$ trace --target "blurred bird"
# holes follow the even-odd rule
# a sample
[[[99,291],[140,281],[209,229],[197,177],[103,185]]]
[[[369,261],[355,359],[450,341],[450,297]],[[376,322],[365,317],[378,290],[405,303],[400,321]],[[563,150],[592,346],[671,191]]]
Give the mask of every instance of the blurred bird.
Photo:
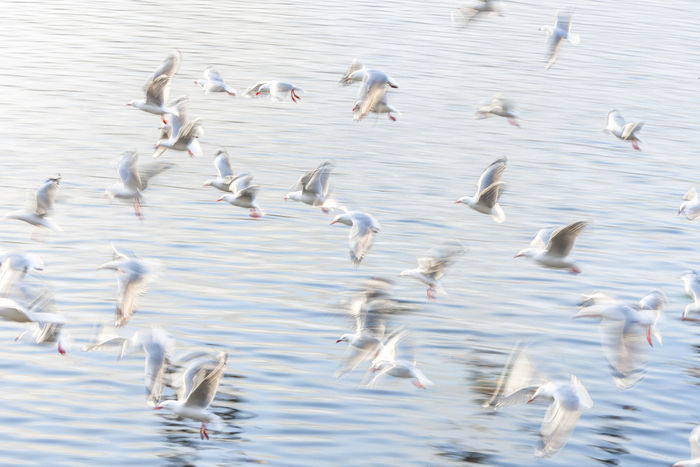
[[[4,216],[8,219],[14,219],[21,220],[37,227],[43,227],[52,230],[62,230],[59,226],[50,221],[48,217],[52,212],[54,207],[57,192],[61,178],[60,173],[57,176],[46,179],[28,201],[25,209],[10,212]]]
[[[133,332],[130,337],[110,335],[98,337],[94,343],[83,347],[83,351],[91,351],[110,346],[120,346],[120,352],[118,357],[119,361],[126,355],[141,350],[145,353],[145,376],[146,398],[149,406],[154,407],[160,401],[165,380],[165,373],[168,362],[175,345],[175,340],[165,331],[157,326],[150,329]]]
[[[199,156],[203,154],[198,139],[204,135],[204,131],[200,123],[200,119],[189,120],[186,111],[186,98],[178,101],[176,114],[171,114],[171,125],[165,125],[162,129],[161,136],[155,145],[155,151],[152,157],[157,158],[164,154],[167,149],[171,149],[179,151],[187,151],[190,157]]]
[[[585,221],[577,221],[566,226],[556,229],[551,228],[547,229],[541,229],[530,243],[530,247],[520,251],[515,256],[516,258],[521,256],[530,257],[538,263],[546,267],[552,268],[567,269],[571,272],[577,274],[581,272],[573,259],[568,256],[573,248],[577,235],[589,224]]]
[[[454,25],[459,18],[466,24],[484,15],[496,15],[503,16],[503,11],[501,2],[496,0],[479,0],[480,3],[478,3],[472,6],[459,8],[451,12],[451,21]]]
[[[395,120],[390,112],[398,112],[394,108],[389,105],[385,98],[386,87],[398,88],[398,84],[384,72],[364,67],[356,58],[352,63],[340,81],[340,85],[347,85],[357,82],[362,82],[356,101],[353,107],[353,116],[354,120],[361,120],[370,112],[383,113],[387,113],[391,120]]]
[[[426,293],[427,298],[434,299],[438,295],[448,295],[440,284],[440,280],[443,276],[446,269],[452,265],[457,257],[462,255],[465,251],[464,247],[458,242],[452,241],[431,249],[426,256],[418,258],[418,267],[414,269],[408,269],[403,271],[398,275],[412,277],[422,282],[428,286]]]
[[[166,105],[166,101],[168,100],[170,84],[173,76],[177,71],[179,67],[181,59],[181,55],[179,51],[175,50],[167,57],[161,65],[154,73],[144,87],[146,98],[138,100],[133,100],[126,104],[152,114],[160,115],[164,124],[166,122],[164,115],[169,114],[177,115],[178,111],[173,108],[172,104]]]
[[[122,155],[119,161],[118,170],[121,181],[116,183],[105,190],[106,195],[111,199],[117,198],[127,200],[132,200],[135,214],[137,217],[142,218],[141,205],[143,198],[142,192],[146,189],[151,178],[175,166],[175,164],[166,162],[156,161],[140,165],[137,165],[138,159],[138,154],[134,151],[126,151]]]
[[[688,439],[689,441],[691,452],[690,459],[686,460],[679,461],[674,463],[672,467],[700,467],[700,425],[696,425],[693,429],[690,434]]]
[[[329,198],[330,190],[330,183],[329,185],[330,176],[333,166],[330,162],[327,161],[322,163],[316,168],[302,175],[293,187],[301,189],[287,193],[284,198],[286,200],[300,201],[311,206],[320,206],[324,213],[328,213],[328,207],[338,207],[337,203],[333,200]]]
[[[203,187],[212,186],[221,191],[227,192],[231,192],[231,184],[234,178],[228,155],[225,149],[221,148],[217,152],[214,159],[214,166],[216,169],[218,174],[217,178],[205,180]]]
[[[215,396],[224,373],[227,357],[226,352],[220,352],[215,356],[203,357],[194,360],[183,373],[181,388],[178,392],[178,400],[164,400],[154,407],[154,411],[165,407],[181,417],[188,418],[201,422],[200,433],[200,439],[209,439],[206,424],[218,421],[219,417],[207,410]]]
[[[688,220],[694,220],[700,216],[700,199],[694,187],[691,187],[682,197],[683,201],[680,206],[678,211],[678,215],[684,214]]]
[[[570,375],[569,381],[554,381],[546,380],[532,363],[526,349],[520,349],[517,344],[511,354],[499,381],[494,395],[484,406],[498,408],[507,407],[529,403],[541,398],[553,399],[543,418],[540,430],[540,442],[534,453],[540,457],[548,457],[553,455],[565,445],[573,431],[583,409],[589,409],[593,407],[593,403],[588,393],[583,385],[575,375]]]
[[[132,254],[119,250],[112,244],[113,256],[113,260],[101,265],[96,269],[110,269],[118,272],[118,294],[116,312],[115,327],[120,327],[127,323],[135,312],[135,301],[137,296],[142,294],[145,290],[147,284],[153,279],[155,264],[138,258]]]
[[[605,294],[598,292],[584,297],[584,301],[580,304],[578,312],[573,318],[592,318],[600,320],[600,332],[601,344],[611,369],[613,379],[618,389],[623,390],[629,389],[642,379],[646,371],[647,346],[653,346],[652,337],[661,345],[662,338],[657,326],[662,314],[666,298],[661,291],[652,291],[635,304],[624,304]]]
[[[209,66],[204,70],[203,79],[195,80],[194,83],[200,86],[204,90],[205,94],[212,92],[225,92],[232,96],[236,96],[236,91],[225,83],[217,71],[213,67]]]
[[[505,98],[500,94],[496,94],[489,103],[478,108],[474,116],[474,119],[484,119],[496,116],[504,117],[512,126],[521,127],[517,121],[518,117],[514,113],[514,106],[513,102]]]
[[[404,348],[407,335],[407,331],[399,329],[387,337],[387,338],[382,344],[381,349],[372,362],[369,371],[375,374],[368,386],[372,387],[383,374],[400,378],[412,379],[412,383],[417,387],[423,389],[433,385],[433,384],[424,374],[421,370],[416,367],[416,362],[412,355],[405,357],[399,353],[397,358],[397,347],[402,347],[398,344],[404,343]],[[405,349],[400,349],[405,352]]]
[[[693,303],[687,304],[682,314],[682,320],[688,319],[688,314],[700,312],[700,275],[696,272],[691,270],[685,272],[680,276],[684,284],[684,289],[687,294],[692,297]]]
[[[376,358],[378,349],[381,347],[386,326],[383,314],[380,307],[375,307],[372,302],[364,299],[356,299],[351,304],[350,312],[355,321],[354,332],[341,335],[336,341],[336,343],[347,342],[348,346],[342,366],[336,371],[335,376],[340,377],[356,368],[360,363],[371,356]]]
[[[559,12],[556,20],[554,26],[541,26],[538,30],[546,32],[548,40],[548,60],[545,66],[546,71],[552,66],[556,60],[563,40],[566,39],[571,43],[575,45],[580,44],[580,36],[571,32],[571,15],[566,12]]]
[[[349,235],[350,258],[355,265],[359,265],[362,260],[373,244],[374,235],[378,233],[380,229],[379,224],[373,216],[369,214],[357,211],[347,211],[337,216],[332,221],[330,225],[340,223],[351,227]]]
[[[614,109],[608,112],[607,125],[603,131],[612,135],[619,139],[631,142],[632,145],[635,150],[641,151],[638,143],[642,142],[638,138],[636,134],[643,126],[643,122],[625,123],[624,119],[617,110]]]
[[[254,218],[258,218],[265,215],[264,211],[260,207],[256,200],[258,190],[259,186],[250,184],[254,176],[247,174],[242,174],[233,178],[230,186],[231,194],[224,194],[215,201],[226,201],[232,205],[250,209],[250,217]]]
[[[246,90],[246,95],[250,97],[256,97],[262,94],[263,95],[269,94],[272,101],[283,101],[288,94],[293,102],[301,99],[299,95],[305,93],[302,89],[297,87],[291,83],[273,80],[275,81],[260,81],[255,84]]]
[[[496,222],[501,223],[505,221],[505,213],[498,202],[503,183],[501,179],[506,167],[507,159],[502,158],[495,161],[486,168],[482,173],[478,181],[476,193],[472,197],[464,196],[455,201],[455,204],[461,203],[467,205],[478,212],[490,215]]]

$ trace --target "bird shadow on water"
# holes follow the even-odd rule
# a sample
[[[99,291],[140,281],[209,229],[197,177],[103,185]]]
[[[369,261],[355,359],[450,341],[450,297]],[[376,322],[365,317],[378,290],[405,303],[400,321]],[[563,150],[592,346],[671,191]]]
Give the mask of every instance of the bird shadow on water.
[[[604,415],[599,417],[600,423],[595,429],[596,437],[600,441],[592,445],[593,448],[603,451],[598,456],[594,455],[589,456],[590,459],[599,463],[607,465],[624,465],[623,456],[627,455],[630,453],[623,445],[630,441],[624,432],[624,426],[633,422],[626,417],[617,415]],[[620,407],[624,411],[638,411],[635,407],[625,405]]]

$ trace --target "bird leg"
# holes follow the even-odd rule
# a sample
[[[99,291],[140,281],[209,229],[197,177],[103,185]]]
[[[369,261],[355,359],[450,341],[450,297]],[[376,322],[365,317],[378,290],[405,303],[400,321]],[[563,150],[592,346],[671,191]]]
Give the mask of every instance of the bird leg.
[[[57,345],[57,350],[60,355],[64,355],[66,354],[66,350],[62,347],[60,341]]]
[[[389,119],[392,121],[396,121],[396,118],[394,117],[389,113],[387,114]]]
[[[200,428],[200,439],[204,439],[206,437],[207,440],[209,440],[209,436],[206,429],[206,426],[203,422]]]
[[[653,347],[653,343],[652,342],[650,333],[651,327],[648,327],[646,334],[646,339],[648,343],[651,347]]]
[[[134,208],[134,212],[136,216],[140,219],[142,219],[142,213],[140,207],[140,203],[137,198],[134,198],[133,204]]]
[[[167,124],[167,122],[165,118],[164,114],[160,114],[161,120],[163,124]]]
[[[249,214],[251,218],[258,218],[260,217],[256,209],[254,208],[250,208],[250,214]]]
[[[632,145],[635,150],[640,151],[642,150],[640,148],[636,141],[632,141]]]
[[[300,97],[296,94],[294,90],[292,90],[290,94],[291,94],[292,100],[296,102],[296,100],[300,100]]]
[[[191,158],[194,157],[194,153],[192,151],[188,150],[188,153]]]
[[[25,331],[21,333],[13,340],[16,342],[20,341],[28,331]]]
[[[425,389],[425,387],[418,379],[414,379],[412,382],[414,386],[415,386],[421,389]]]
[[[430,299],[435,299],[436,297],[434,288],[431,286],[427,289],[426,294],[427,298]]]
[[[579,274],[581,271],[578,267],[574,266],[570,268],[569,271],[570,272],[574,274]]]
[[[519,128],[520,128],[520,126],[515,119],[509,118],[508,121],[510,124]]]

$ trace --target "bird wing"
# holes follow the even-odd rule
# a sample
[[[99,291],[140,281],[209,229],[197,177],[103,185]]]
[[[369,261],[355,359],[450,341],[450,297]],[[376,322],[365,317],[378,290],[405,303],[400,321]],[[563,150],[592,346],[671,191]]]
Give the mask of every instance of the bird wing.
[[[617,110],[614,109],[608,112],[608,119],[606,129],[610,132],[620,131],[625,124],[625,120]]]
[[[186,399],[185,406],[201,408],[207,408],[214,398],[218,389],[219,383],[223,375],[228,355],[224,352],[220,352],[215,359],[211,359],[204,361],[194,362],[195,369],[192,372],[190,390]]]
[[[217,81],[223,84],[223,80],[219,73],[212,67],[210,66],[205,69],[204,74],[205,79],[212,81]]]
[[[504,157],[493,162],[483,171],[478,180],[478,189],[480,193],[495,184],[499,182],[506,167],[507,159]]]
[[[117,302],[115,326],[120,327],[128,322],[134,313],[135,300],[137,296],[143,293],[145,289],[145,281],[142,275],[134,271],[127,271],[119,276],[119,296]]]
[[[555,229],[549,228],[543,228],[545,229],[540,229],[536,235],[530,243],[530,248],[539,248],[544,249],[547,245],[552,234]]]
[[[502,372],[493,395],[489,401],[483,406],[506,407],[522,404],[528,402],[545,379],[532,363],[526,348],[521,348],[518,342],[511,352]]]
[[[171,168],[175,167],[174,163],[158,161],[154,161],[143,164],[137,168],[137,172],[140,183],[138,189],[142,191],[146,189],[151,178]]]
[[[245,92],[246,95],[251,96],[255,96],[255,94],[259,91],[261,87],[268,83],[267,81],[258,81],[258,82],[248,88]]]
[[[164,383],[163,379],[165,371],[166,353],[166,349],[162,342],[156,341],[143,342],[143,346],[146,353],[145,364],[145,380],[147,401],[154,406],[160,401]]]
[[[372,246],[374,234],[378,232],[378,228],[373,220],[369,215],[363,214],[354,217],[352,226],[349,233],[350,257],[354,264],[359,264]]]
[[[682,199],[686,201],[689,201],[694,199],[698,196],[696,191],[694,187],[692,187],[683,195]]]
[[[154,80],[162,76],[171,79],[173,75],[177,72],[181,61],[181,53],[177,50],[173,50],[166,58],[160,66],[154,73],[152,79]]]
[[[233,190],[231,190],[235,193],[244,189],[249,186],[253,178],[253,176],[247,173],[243,173],[236,176],[232,179],[231,183]]]
[[[353,81],[349,80],[349,76],[356,71],[365,67],[357,58],[354,58],[351,64],[346,71],[343,76],[339,81],[339,85],[347,86],[353,83]]]
[[[700,458],[700,424],[692,430],[689,436],[689,440],[691,451],[691,459],[695,459]]]
[[[214,165],[219,175],[222,179],[228,176],[233,176],[233,171],[231,167],[228,155],[225,150],[220,150],[214,160]]]
[[[641,130],[644,124],[643,122],[631,122],[623,125],[621,135],[622,139],[628,139],[629,137],[633,136],[635,132]]]
[[[119,164],[118,171],[123,184],[127,188],[135,191],[141,189],[141,181],[138,173],[136,169],[136,165],[138,158],[136,151],[128,151],[122,154]]]
[[[540,432],[541,438],[539,446],[535,455],[547,457],[557,452],[567,441],[576,424],[580,415],[581,410],[567,410],[556,398],[546,411],[541,427]]]
[[[146,103],[158,106],[164,105],[168,98],[169,92],[170,77],[166,75],[161,75],[147,82],[145,87],[146,97]]]
[[[36,192],[36,206],[34,211],[36,215],[42,217],[50,213],[53,208],[60,178],[60,174],[59,177],[47,179]]]
[[[477,202],[489,208],[493,208],[499,200],[500,193],[500,189],[505,184],[502,182],[498,182],[491,185],[483,190],[479,192]]]
[[[311,175],[304,185],[305,190],[315,193],[322,197],[327,196],[329,185],[329,179],[332,166],[331,162],[324,162],[311,173]]]
[[[568,225],[558,229],[553,232],[550,237],[546,248],[549,254],[563,257],[567,256],[570,252],[578,235],[587,225],[587,221],[577,221]]]

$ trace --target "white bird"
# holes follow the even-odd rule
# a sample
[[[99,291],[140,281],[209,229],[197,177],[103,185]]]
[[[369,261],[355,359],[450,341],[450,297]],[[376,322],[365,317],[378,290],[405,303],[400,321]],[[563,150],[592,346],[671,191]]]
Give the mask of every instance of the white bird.
[[[250,184],[254,176],[247,174],[242,174],[233,178],[230,187],[232,193],[223,195],[216,200],[217,202],[226,201],[232,205],[245,208],[249,208],[249,215],[253,218],[258,218],[265,215],[264,211],[260,207],[256,199],[259,186]]]
[[[515,256],[516,258],[522,256],[529,257],[545,267],[563,269],[567,269],[571,272],[577,274],[581,272],[573,259],[569,255],[574,245],[576,238],[579,234],[588,224],[586,221],[576,221],[566,226],[556,229],[541,229],[531,242],[529,247],[520,251]]]
[[[679,461],[674,463],[672,467],[700,467],[700,425],[696,425],[693,429],[690,434],[688,439],[689,441],[691,453],[690,454],[690,459]]]
[[[700,199],[694,187],[691,187],[682,197],[683,201],[680,206],[678,211],[678,215],[684,214],[688,220],[694,220],[700,217]]]
[[[613,379],[618,389],[623,390],[629,389],[642,379],[646,371],[647,351],[647,344],[653,347],[652,336],[661,345],[662,338],[657,326],[662,314],[666,298],[661,291],[652,291],[635,304],[624,304],[607,295],[598,292],[584,297],[584,301],[580,305],[578,312],[573,318],[592,318],[600,320],[600,332],[601,344],[610,367]]]
[[[179,51],[175,50],[167,57],[161,65],[154,73],[144,87],[146,95],[146,99],[133,100],[126,104],[152,114],[160,115],[163,123],[167,123],[164,117],[165,114],[177,114],[177,110],[172,108],[172,104],[166,105],[168,99],[170,84],[173,76],[177,71],[179,67],[181,59],[181,55]]]
[[[29,272],[39,271],[43,271],[44,267],[43,260],[37,255],[33,253],[17,251],[13,251],[0,255],[0,296],[6,296],[10,290],[14,288]]]
[[[212,92],[225,92],[232,96],[236,96],[236,91],[224,82],[220,75],[213,67],[209,66],[204,70],[203,79],[195,80],[194,83],[200,86],[205,92],[205,94]]]
[[[167,162],[156,161],[140,165],[137,165],[138,159],[138,154],[134,151],[127,151],[122,154],[119,163],[118,170],[121,181],[116,183],[105,190],[106,195],[111,199],[115,198],[127,200],[132,200],[135,214],[139,218],[143,217],[140,209],[143,198],[142,192],[147,188],[150,179],[166,170],[172,168],[175,164]]]
[[[554,26],[542,26],[538,29],[547,33],[548,41],[548,61],[544,69],[548,69],[553,65],[556,60],[563,40],[566,39],[571,43],[575,45],[580,44],[580,36],[571,32],[571,14],[564,12],[560,12],[557,16]]]
[[[541,382],[544,378],[531,362],[525,349],[520,350],[518,345],[516,345],[502,374],[494,395],[485,405],[497,408],[506,407],[532,402],[540,398],[549,398],[553,399],[544,416],[540,430],[540,442],[534,453],[538,456],[548,457],[554,454],[566,444],[578,420],[583,409],[589,409],[593,407],[593,402],[584,386],[575,375],[570,375],[569,381],[549,381]]]
[[[372,362],[369,371],[375,375],[367,386],[373,386],[379,377],[385,374],[391,376],[401,378],[412,379],[412,383],[419,388],[424,389],[433,384],[416,365],[416,361],[411,357],[409,361],[405,358],[397,358],[397,346],[406,339],[407,331],[399,329],[390,335],[382,344],[381,349]]]
[[[608,112],[607,121],[607,125],[603,131],[616,137],[619,139],[631,142],[632,145],[635,150],[641,151],[641,150],[638,144],[642,141],[637,137],[636,132],[640,131],[644,124],[643,122],[635,122],[625,123],[625,120],[617,110],[613,109]]]
[[[166,367],[175,346],[175,341],[166,331],[158,327],[154,327],[148,330],[135,331],[130,337],[107,335],[98,337],[94,343],[83,347],[83,351],[90,351],[109,346],[120,346],[119,360],[128,354],[141,350],[145,353],[145,382],[147,403],[153,408],[160,401],[165,380]]]
[[[48,217],[54,209],[56,195],[61,178],[60,173],[58,176],[49,178],[44,181],[33,196],[29,200],[26,209],[9,212],[5,217],[9,219],[14,219],[21,220],[37,227],[42,227],[53,230],[62,230],[59,226],[50,221]]]
[[[113,254],[113,260],[101,265],[96,269],[108,269],[117,271],[119,273],[118,280],[118,294],[116,312],[115,326],[120,327],[127,323],[135,312],[135,303],[136,297],[144,292],[147,284],[151,281],[155,268],[153,263],[142,260],[133,255],[126,252],[120,251],[112,244]]]
[[[335,343],[348,342],[348,348],[345,355],[343,365],[336,371],[335,376],[340,377],[357,367],[361,362],[371,356],[377,357],[377,350],[381,347],[386,325],[381,312],[382,306],[374,306],[371,300],[367,300],[365,296],[351,301],[350,313],[355,319],[354,334],[347,333],[340,336]]]
[[[320,206],[323,211],[327,213],[327,207],[337,207],[337,203],[333,200],[329,198],[330,190],[330,176],[333,166],[329,161],[321,163],[317,168],[306,173],[300,177],[294,187],[300,189],[296,191],[292,191],[286,194],[284,199],[287,200],[299,201],[312,206]]]
[[[178,400],[169,400],[161,401],[154,409],[167,408],[180,417],[189,418],[201,422],[200,433],[200,439],[209,439],[206,424],[216,422],[219,417],[207,410],[214,398],[218,389],[220,381],[224,373],[227,357],[226,352],[221,352],[214,356],[199,358],[194,360],[183,373],[181,390],[178,391]]]
[[[451,12],[451,22],[456,24],[456,14],[462,15],[461,16],[462,21],[466,24],[482,15],[496,15],[503,16],[501,2],[496,0],[478,0],[481,2],[470,7],[463,7]]]
[[[687,294],[692,297],[693,303],[687,304],[682,314],[682,320],[688,319],[688,314],[700,312],[700,276],[694,271],[686,271],[680,276],[684,284],[684,289]]]
[[[518,117],[514,114],[514,106],[513,102],[505,98],[500,94],[496,94],[489,103],[478,108],[474,116],[474,119],[486,119],[494,116],[498,116],[506,118],[509,124],[517,127],[521,127],[517,121]]]
[[[61,332],[62,328],[67,322],[65,318],[54,311],[54,305],[52,293],[44,289],[40,293],[32,297],[31,303],[26,307],[10,297],[0,297],[0,319],[22,323],[36,323],[33,333],[34,342],[40,344],[57,342],[57,349],[60,354],[64,355],[69,344],[67,335]],[[14,341],[19,341],[29,331],[25,331],[16,337]]]
[[[408,269],[403,271],[398,275],[412,277],[422,282],[428,286],[426,293],[427,298],[434,299],[438,295],[447,295],[440,283],[440,280],[443,276],[447,268],[453,264],[458,256],[464,255],[465,249],[459,242],[453,241],[444,244],[434,248],[429,251],[426,256],[418,258],[418,267],[414,269]]]
[[[291,83],[273,80],[274,81],[260,81],[255,84],[246,90],[246,95],[251,96],[249,97],[269,94],[272,101],[283,101],[288,94],[293,102],[300,100],[299,94],[305,93],[302,89],[297,87]]]
[[[368,69],[355,59],[354,60],[339,82],[342,85],[348,85],[357,82],[363,82],[352,110],[354,120],[362,120],[369,112],[382,113],[387,113],[391,120],[395,120],[390,112],[397,112],[397,110],[388,104],[385,98],[386,87],[398,88],[398,84],[384,72],[374,69]]]
[[[221,148],[216,153],[213,164],[217,171],[218,177],[206,180],[203,185],[204,187],[211,186],[221,191],[227,192],[231,192],[231,183],[234,178],[228,155],[225,149]]]
[[[351,227],[349,235],[350,258],[355,265],[359,265],[371,247],[374,239],[374,235],[378,233],[380,229],[379,224],[373,216],[366,213],[355,211],[347,211],[342,214],[336,216],[330,224],[340,223]]]
[[[478,212],[490,215],[496,222],[501,223],[505,221],[505,214],[499,203],[500,192],[503,185],[501,179],[506,167],[507,159],[502,158],[495,161],[486,168],[482,173],[478,181],[476,193],[472,197],[468,196],[464,196],[455,201],[455,204],[461,203],[467,205]]]
[[[157,159],[168,149],[183,151],[187,151],[190,157],[199,156],[203,154],[198,139],[204,135],[204,131],[200,123],[200,119],[196,119],[192,120],[188,119],[186,111],[186,99],[180,99],[177,105],[177,114],[171,114],[171,125],[165,125],[162,129],[161,136],[155,145],[155,151],[152,156]]]

